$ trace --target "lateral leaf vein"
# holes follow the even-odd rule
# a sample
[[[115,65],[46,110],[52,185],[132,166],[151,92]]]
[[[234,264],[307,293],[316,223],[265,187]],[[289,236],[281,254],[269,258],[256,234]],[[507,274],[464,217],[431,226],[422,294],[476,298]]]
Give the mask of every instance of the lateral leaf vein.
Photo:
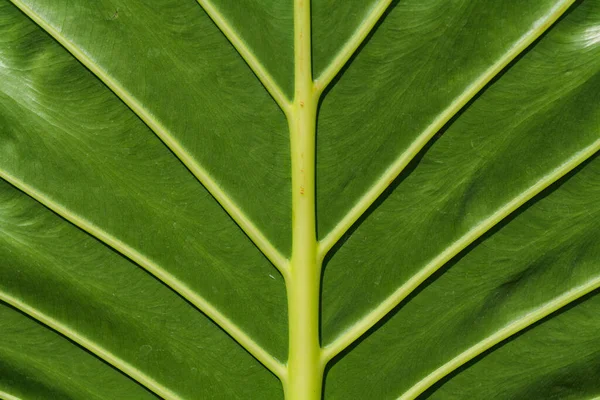
[[[197,0],[198,3],[204,10],[227,38],[257,77],[287,117],[291,111],[291,103],[273,77],[268,72],[248,46],[234,29],[231,24],[213,4],[208,0]]]
[[[440,268],[464,249],[521,206],[600,150],[600,138],[570,158],[561,165],[540,179],[533,185],[475,226],[464,235],[450,245],[375,308],[358,321],[324,348],[324,356],[326,360],[330,360],[342,351],[370,329],[380,320],[391,311],[423,282]]]
[[[260,250],[283,275],[287,274],[288,261],[264,235],[261,231],[214,179],[188,152],[158,120],[131,94],[87,55],[21,0],[9,0],[22,11],[33,21],[50,35],[96,76],[139,117],[143,120],[146,124],[165,144],[207,190]]]
[[[252,339],[239,327],[208,301],[190,288],[184,283],[141,253],[85,219],[73,213],[34,188],[5,172],[0,169],[0,177],[15,187],[31,197],[46,207],[89,234],[112,248],[150,273],[167,286],[187,300],[219,326],[259,361],[276,375],[280,377],[285,375],[285,367]]]
[[[576,0],[565,0],[559,4],[550,12],[545,20],[539,23],[527,32],[510,48],[508,52],[489,68],[449,105],[416,139],[383,173],[359,200],[354,204],[350,210],[324,238],[319,242],[319,251],[322,258],[337,243],[350,228],[368,209],[419,152],[442,127],[498,74],[513,60],[546,31],[571,5]]]

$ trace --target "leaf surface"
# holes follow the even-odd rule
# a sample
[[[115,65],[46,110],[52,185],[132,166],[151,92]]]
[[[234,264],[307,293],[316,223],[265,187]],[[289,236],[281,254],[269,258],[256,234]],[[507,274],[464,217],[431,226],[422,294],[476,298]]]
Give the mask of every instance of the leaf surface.
[[[598,396],[600,378],[597,289],[600,285],[600,97],[600,1],[540,0],[491,2],[486,0],[258,1],[152,1],[0,0],[0,337],[0,398],[11,399],[205,399],[442,399],[483,398],[580,399]]]

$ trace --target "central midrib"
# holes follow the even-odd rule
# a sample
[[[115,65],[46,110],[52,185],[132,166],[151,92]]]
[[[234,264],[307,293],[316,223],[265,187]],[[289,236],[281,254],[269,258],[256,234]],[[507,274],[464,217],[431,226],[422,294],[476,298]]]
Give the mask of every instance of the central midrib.
[[[322,352],[319,339],[319,303],[321,263],[318,259],[316,229],[315,188],[315,136],[318,95],[313,83],[311,63],[311,20],[309,0],[295,0],[294,7],[295,94],[291,112],[288,116],[290,136],[292,179],[292,254],[289,274],[286,278],[289,326],[289,347],[286,379],[282,381],[287,400],[318,400],[321,396],[323,373]]]

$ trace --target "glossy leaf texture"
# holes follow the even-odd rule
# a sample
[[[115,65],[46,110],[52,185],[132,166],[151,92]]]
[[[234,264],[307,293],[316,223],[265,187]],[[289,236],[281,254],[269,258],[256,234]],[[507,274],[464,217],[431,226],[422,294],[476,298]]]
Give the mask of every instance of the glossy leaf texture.
[[[289,334],[286,289],[293,242],[292,165],[289,124],[295,88],[294,11],[303,0],[204,1],[46,0],[0,0],[0,339],[0,399],[284,399]],[[312,69],[316,88],[322,91],[316,119],[316,230],[322,264],[320,298],[320,340],[326,365],[323,399],[589,399],[600,395],[600,157],[600,0],[312,0]]]

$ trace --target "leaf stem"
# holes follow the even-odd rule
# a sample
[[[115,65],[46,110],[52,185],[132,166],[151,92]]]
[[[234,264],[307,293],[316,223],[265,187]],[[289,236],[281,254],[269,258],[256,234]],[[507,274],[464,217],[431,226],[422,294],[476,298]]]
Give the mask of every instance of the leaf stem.
[[[315,134],[318,97],[313,84],[311,62],[311,41],[310,0],[295,0],[294,8],[295,66],[295,95],[292,112],[288,120],[290,132],[292,176],[292,226],[293,238],[290,277],[286,281],[288,297],[289,336],[288,381],[284,383],[287,400],[318,400],[321,395],[323,376],[323,367],[319,337],[320,262],[317,253],[315,196]]]

